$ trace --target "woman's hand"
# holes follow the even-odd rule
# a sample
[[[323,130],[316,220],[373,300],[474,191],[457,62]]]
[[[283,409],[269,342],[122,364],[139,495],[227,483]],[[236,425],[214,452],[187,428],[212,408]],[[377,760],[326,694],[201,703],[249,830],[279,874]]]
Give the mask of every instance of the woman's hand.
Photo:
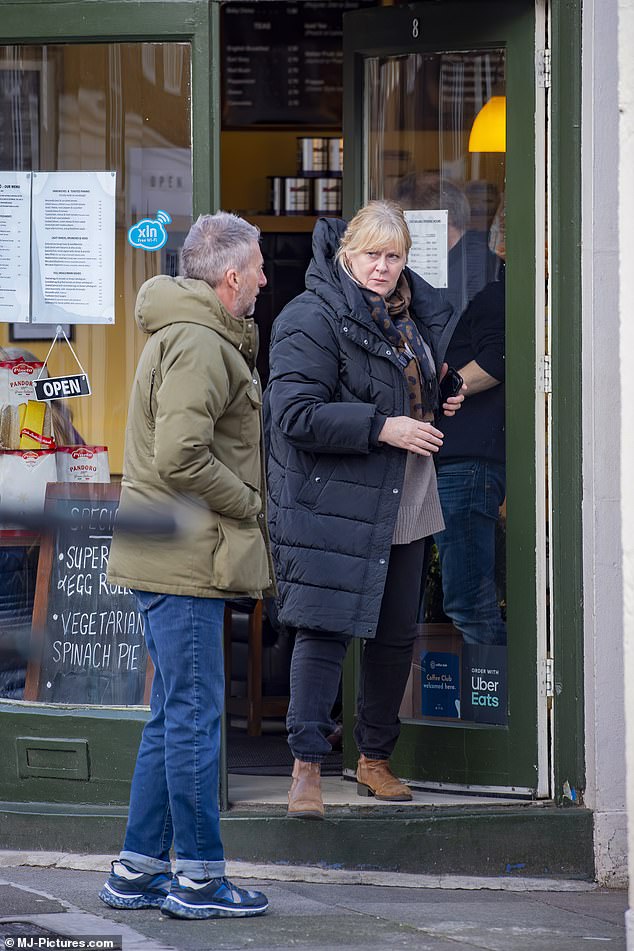
[[[384,442],[392,446],[425,456],[430,456],[432,452],[438,452],[443,443],[443,433],[438,430],[430,423],[418,421],[407,416],[400,416],[396,417],[388,417],[378,437],[378,442]],[[462,397],[453,398],[462,401]]]

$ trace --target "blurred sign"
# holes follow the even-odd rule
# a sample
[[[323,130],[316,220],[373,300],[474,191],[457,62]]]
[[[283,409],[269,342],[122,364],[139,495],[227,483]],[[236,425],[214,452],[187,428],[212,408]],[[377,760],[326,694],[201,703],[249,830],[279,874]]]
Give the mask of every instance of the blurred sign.
[[[47,490],[46,508],[70,516],[68,524],[43,539],[39,560],[33,619],[33,642],[28,665],[24,699],[63,703],[77,703],[99,705],[140,705],[147,701],[151,672],[144,635],[144,623],[131,590],[108,583],[107,568],[114,522],[119,502],[119,484],[51,484]]]

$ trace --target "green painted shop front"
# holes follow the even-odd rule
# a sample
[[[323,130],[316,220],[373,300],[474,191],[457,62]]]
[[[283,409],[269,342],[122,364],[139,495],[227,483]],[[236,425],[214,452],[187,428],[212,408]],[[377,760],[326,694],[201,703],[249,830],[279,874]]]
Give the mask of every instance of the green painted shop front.
[[[315,838],[312,824],[289,823],[280,804],[234,802],[226,771],[222,781],[223,829],[228,857],[263,862],[321,863],[420,872],[593,876],[592,815],[583,805],[584,771],[580,493],[580,359],[580,279],[578,248],[580,193],[580,5],[450,0],[390,6],[349,14],[344,30],[344,214],[349,215],[369,197],[398,197],[386,185],[391,167],[404,160],[403,135],[409,135],[415,164],[430,138],[428,127],[411,128],[406,97],[397,102],[391,82],[421,61],[470,70],[484,58],[498,63],[507,103],[506,155],[481,160],[481,178],[491,162],[505,200],[507,259],[507,430],[506,587],[508,718],[494,723],[407,716],[395,758],[399,774],[438,794],[437,804],[406,809],[395,806],[335,806]],[[161,263],[140,265],[124,241],[130,213],[126,195],[135,149],[192,151],[188,203],[179,207],[184,231],[189,217],[222,206],[230,173],[221,138],[221,4],[204,0],[83,0],[30,0],[0,4],[1,69],[37,64],[41,95],[54,76],[46,95],[59,97],[54,140],[40,132],[39,169],[117,169],[117,339],[107,343],[106,376],[108,388],[79,421],[112,446],[111,470],[117,473],[127,394],[140,345],[125,329],[136,288]],[[0,843],[3,848],[109,853],[118,850],[125,824],[130,780],[146,708],[47,702],[40,693],[37,700],[0,698]],[[354,770],[355,752],[351,738],[358,656],[352,653],[343,679],[344,775]],[[96,369],[103,351],[94,328],[78,328],[76,342],[80,356]],[[541,353],[549,357],[557,388],[536,386]],[[82,131],[91,121],[103,124],[98,153],[82,143]],[[550,87],[541,72],[539,51],[549,36],[552,55]],[[103,102],[82,79],[91,70],[93,90],[103,83]],[[459,798],[443,805],[447,791]]]

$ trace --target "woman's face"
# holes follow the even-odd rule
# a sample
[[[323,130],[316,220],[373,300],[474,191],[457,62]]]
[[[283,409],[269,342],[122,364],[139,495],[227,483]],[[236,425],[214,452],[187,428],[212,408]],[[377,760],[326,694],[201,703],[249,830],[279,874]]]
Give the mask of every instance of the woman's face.
[[[406,262],[406,256],[402,255],[396,248],[389,246],[381,250],[362,250],[346,253],[346,260],[351,271],[356,280],[363,286],[383,297],[389,296],[395,288],[402,270]]]

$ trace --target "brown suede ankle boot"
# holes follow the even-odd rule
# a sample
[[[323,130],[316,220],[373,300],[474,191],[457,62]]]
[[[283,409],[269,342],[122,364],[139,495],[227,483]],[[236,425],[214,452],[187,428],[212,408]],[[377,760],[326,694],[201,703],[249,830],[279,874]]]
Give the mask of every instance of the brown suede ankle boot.
[[[293,778],[290,790],[288,794],[288,817],[314,819],[324,819],[324,806],[321,793],[320,776],[320,763],[309,763],[295,759],[292,774]]]
[[[378,800],[393,801],[409,801],[413,798],[411,790],[407,785],[394,776],[390,768],[388,760],[371,760],[361,754],[358,762],[357,773],[357,791],[359,795],[366,796],[374,795]]]

